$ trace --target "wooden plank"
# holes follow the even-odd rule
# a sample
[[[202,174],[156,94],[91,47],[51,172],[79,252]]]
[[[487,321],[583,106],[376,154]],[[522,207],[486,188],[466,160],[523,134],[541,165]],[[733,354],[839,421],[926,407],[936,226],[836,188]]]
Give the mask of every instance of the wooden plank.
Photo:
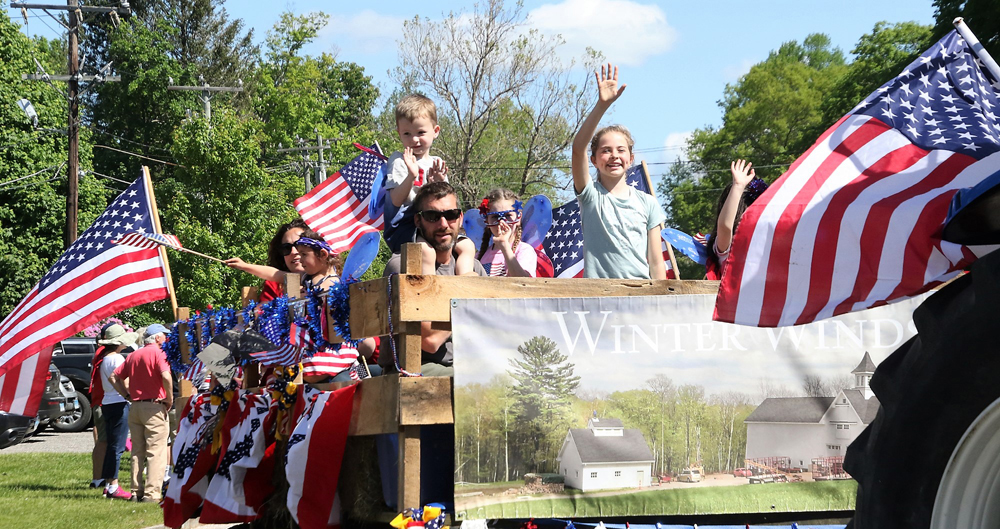
[[[398,489],[398,506],[420,505],[420,426],[399,426]]]
[[[399,374],[391,374],[367,379],[361,381],[308,384],[313,387],[325,391],[330,391],[354,384],[359,386],[354,398],[352,413],[348,434],[352,436],[398,433],[399,425]]]
[[[397,348],[399,365],[404,370],[410,373],[420,373],[422,361],[421,334],[420,322],[403,322],[394,328],[400,334]]]
[[[179,347],[181,355],[181,360],[183,364],[191,364],[190,352],[191,350],[187,338],[188,324],[183,322],[190,318],[190,309],[187,307],[179,307],[176,312],[175,316],[177,321],[182,322],[178,324],[179,342]]]
[[[419,274],[423,273],[422,264],[422,251],[421,244],[417,243],[407,243],[403,245],[401,253],[400,270],[400,274]]]
[[[387,290],[389,282],[389,278],[379,278],[374,280],[350,284],[350,314],[349,321],[352,337],[356,338],[389,335]]]
[[[399,297],[393,308],[399,310],[398,322],[417,321],[450,321],[451,299],[490,298],[490,299],[644,296],[688,294],[717,294],[719,281],[573,279],[495,277],[402,275],[395,278],[399,282],[392,284]]]
[[[476,298],[550,298],[693,294],[717,294],[719,281],[671,280],[661,281],[639,280],[531,278],[500,278],[408,275],[382,278],[351,285],[351,310],[350,321],[352,338],[389,335],[388,314],[388,284],[391,279],[393,296],[397,301],[393,306],[393,322],[397,326],[404,321],[450,322],[450,300]]]
[[[454,414],[452,406],[452,377],[404,377],[399,379],[399,424],[404,425],[447,424],[454,424]]]

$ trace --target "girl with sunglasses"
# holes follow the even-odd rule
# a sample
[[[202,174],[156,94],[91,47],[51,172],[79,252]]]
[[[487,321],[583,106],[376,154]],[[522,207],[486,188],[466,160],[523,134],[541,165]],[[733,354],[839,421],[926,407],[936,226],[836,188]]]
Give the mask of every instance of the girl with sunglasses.
[[[528,243],[521,244],[522,226],[521,228],[522,205],[517,196],[510,190],[498,188],[490,191],[480,205],[479,210],[488,229],[484,233],[478,258],[490,276],[527,277],[535,277],[537,268],[537,253]]]
[[[297,253],[303,272],[303,290],[321,289],[325,290],[339,281],[339,274],[343,263],[338,254],[314,230],[306,229],[293,244],[293,251],[284,257]],[[318,351],[308,360],[303,363],[303,379],[308,383],[315,383],[350,380],[349,370],[358,360],[359,353],[367,357],[372,355],[377,347],[374,339],[368,338],[359,343],[356,349],[343,344],[327,349]],[[232,258],[225,261],[228,266],[251,274],[263,279],[283,284],[287,274],[295,272],[280,270],[276,267],[250,264],[246,263],[239,258]],[[381,373],[380,368],[376,374],[376,365],[369,368],[373,375]]]

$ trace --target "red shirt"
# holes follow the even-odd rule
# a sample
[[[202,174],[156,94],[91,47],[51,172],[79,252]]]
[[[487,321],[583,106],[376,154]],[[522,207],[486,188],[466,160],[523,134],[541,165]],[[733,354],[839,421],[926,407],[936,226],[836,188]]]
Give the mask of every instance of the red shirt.
[[[99,346],[92,361],[92,369],[89,390],[91,397],[91,406],[100,406],[104,395],[103,386],[100,379],[100,367],[106,355],[107,349],[105,346]]]
[[[145,346],[127,356],[124,362],[114,371],[117,378],[128,379],[129,392],[132,400],[166,399],[162,381],[162,372],[170,373],[170,368],[165,356],[159,345],[154,343]]]

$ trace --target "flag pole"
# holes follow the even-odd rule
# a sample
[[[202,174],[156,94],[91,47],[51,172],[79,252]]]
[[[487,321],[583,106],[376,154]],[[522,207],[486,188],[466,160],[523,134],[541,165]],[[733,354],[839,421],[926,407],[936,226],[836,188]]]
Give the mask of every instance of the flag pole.
[[[676,279],[681,279],[680,274],[672,246],[669,242],[663,241],[666,245],[669,260]],[[649,173],[648,167],[645,160],[641,160],[641,169],[648,188],[651,194],[655,197],[654,187],[653,187]],[[660,227],[661,232],[664,227],[662,223],[659,227]]]
[[[971,48],[975,54],[983,63],[986,68],[993,76],[997,83],[1000,83],[1000,67],[965,23],[962,17],[958,17],[954,19],[953,24],[957,30]]]
[[[166,250],[162,246],[158,246],[158,251],[163,261],[168,290],[170,297],[172,309],[172,315],[177,319],[178,313],[178,305]],[[143,177],[148,191],[152,213],[152,217],[154,228],[157,234],[162,234],[156,201],[148,166],[142,166]]]

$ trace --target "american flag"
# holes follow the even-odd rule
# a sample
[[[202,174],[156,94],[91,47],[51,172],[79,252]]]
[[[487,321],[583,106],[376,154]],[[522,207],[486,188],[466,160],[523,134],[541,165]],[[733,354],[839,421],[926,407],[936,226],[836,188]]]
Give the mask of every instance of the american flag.
[[[319,392],[313,396],[303,392],[298,398],[308,401],[307,407],[300,417],[289,440],[285,460],[285,473],[288,484],[286,505],[291,516],[302,529],[327,529],[340,526],[340,511],[336,494],[341,466],[343,462],[354,397],[358,385],[352,385],[329,392]]]
[[[776,326],[800,324],[913,296],[949,279],[990,248],[965,246],[940,240],[951,199],[961,189],[971,187],[1000,168],[1000,128],[996,114],[1000,100],[980,64],[963,39],[953,30],[824,133],[745,213],[737,230],[717,300],[715,320],[758,326]]]
[[[384,160],[372,152],[364,151],[340,170],[293,203],[295,207],[309,227],[323,236],[336,252],[342,252],[350,249],[361,235],[382,230],[384,226],[383,217],[371,218],[369,211],[369,204],[373,197],[372,188],[374,182],[381,181],[384,170]],[[379,154],[378,145],[374,144],[371,149]]]
[[[120,238],[110,242],[116,244],[148,249],[157,247],[161,245],[176,248],[182,248],[181,244],[176,236],[164,234],[132,232],[124,235]]]
[[[193,383],[196,387],[202,383],[206,377],[201,373],[204,371],[205,367],[204,363],[199,359],[195,358],[184,373],[183,378]]]
[[[41,280],[0,324],[0,409],[15,414],[34,416],[40,403],[52,345],[75,334],[109,316],[131,307],[165,298],[168,294],[163,262],[158,249],[138,249],[110,243],[130,231],[155,232],[150,199],[152,192],[144,177],[140,177],[112,202],[108,207],[54,264]]]
[[[575,199],[561,206],[553,209],[553,222],[548,234],[543,242],[544,251],[552,261],[554,269],[554,276],[559,278],[576,277],[583,277],[583,249],[584,245],[581,219],[578,200]],[[632,167],[626,175],[626,183],[636,189],[652,195],[643,165],[639,164]],[[668,272],[668,277],[671,277],[670,263],[666,251],[665,243],[660,243],[664,245],[664,257]]]

